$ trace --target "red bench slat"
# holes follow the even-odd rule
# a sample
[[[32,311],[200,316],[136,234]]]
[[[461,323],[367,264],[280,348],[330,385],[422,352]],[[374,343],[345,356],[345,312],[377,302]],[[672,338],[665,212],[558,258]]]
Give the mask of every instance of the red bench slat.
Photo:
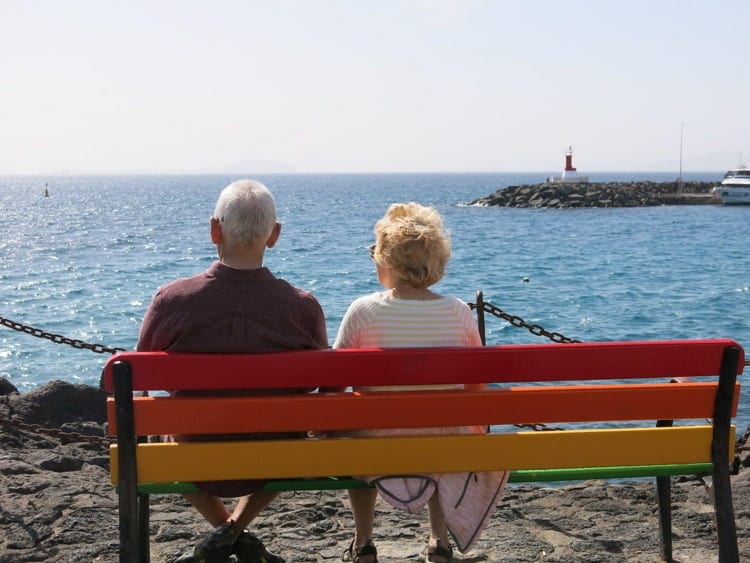
[[[709,340],[511,345],[472,348],[386,349],[374,354],[368,349],[347,349],[316,351],[292,351],[269,354],[225,356],[158,352],[133,354],[127,352],[115,355],[106,363],[103,380],[106,390],[113,391],[112,364],[119,360],[131,361],[136,368],[133,375],[133,390],[157,390],[295,388],[317,385],[334,387],[352,385],[397,385],[407,380],[414,384],[514,382],[683,377],[716,375],[724,349],[731,346],[741,347],[730,339]],[[738,363],[738,374],[742,372],[744,355]],[[222,373],[220,380],[211,376]]]

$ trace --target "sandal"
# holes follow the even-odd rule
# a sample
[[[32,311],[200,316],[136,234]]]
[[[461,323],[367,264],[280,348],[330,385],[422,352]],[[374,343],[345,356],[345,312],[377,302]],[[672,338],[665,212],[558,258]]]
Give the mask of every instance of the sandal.
[[[368,563],[378,563],[377,555],[377,551],[373,543],[370,540],[366,545],[357,547],[354,546],[354,540],[352,540],[351,544],[343,553],[341,557],[341,561],[355,563],[359,563],[361,558],[364,558],[370,556],[375,557]]]
[[[439,538],[434,545],[428,544],[423,552],[426,556],[425,561],[427,563],[453,563],[453,551],[449,544],[447,547],[441,545]]]

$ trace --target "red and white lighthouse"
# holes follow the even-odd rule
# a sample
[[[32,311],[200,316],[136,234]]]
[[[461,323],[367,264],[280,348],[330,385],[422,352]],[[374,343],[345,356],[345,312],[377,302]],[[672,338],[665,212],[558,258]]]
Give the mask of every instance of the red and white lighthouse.
[[[565,152],[565,167],[561,175],[562,176],[556,176],[550,177],[548,181],[554,183],[571,183],[588,182],[588,177],[579,175],[576,168],[573,165],[572,156],[573,158],[573,153],[572,146],[569,146]]]
[[[572,146],[569,146],[565,153],[566,158],[565,171],[571,171],[575,172],[576,168],[572,166],[572,156],[573,152],[572,150]]]

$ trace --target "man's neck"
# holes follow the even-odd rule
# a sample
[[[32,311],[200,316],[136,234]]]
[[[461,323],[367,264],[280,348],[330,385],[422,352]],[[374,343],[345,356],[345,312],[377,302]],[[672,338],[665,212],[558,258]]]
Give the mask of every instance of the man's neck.
[[[262,267],[265,247],[261,246],[255,247],[222,245],[217,248],[219,256],[219,260],[228,267],[240,270],[254,270]]]
[[[220,262],[228,267],[239,270],[252,270],[259,269],[263,266],[262,262],[262,258],[259,260],[240,260],[235,258],[221,257]]]

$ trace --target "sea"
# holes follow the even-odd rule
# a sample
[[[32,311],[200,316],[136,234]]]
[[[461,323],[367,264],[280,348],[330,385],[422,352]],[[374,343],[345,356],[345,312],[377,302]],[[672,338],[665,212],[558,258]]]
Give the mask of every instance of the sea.
[[[453,253],[446,276],[435,289],[474,303],[480,290],[485,301],[529,323],[580,341],[640,340],[726,337],[750,347],[750,208],[715,205],[552,210],[468,206],[469,202],[511,185],[542,182],[550,173],[467,173],[463,174],[295,174],[255,176],[274,192],[283,233],[276,247],[267,251],[265,264],[277,275],[316,294],[324,310],[331,344],[348,304],[358,296],[380,289],[367,248],[373,240],[373,224],[393,202],[415,201],[438,208],[451,234]],[[144,311],[160,284],[204,270],[217,256],[209,237],[209,219],[221,188],[238,177],[223,175],[161,175],[93,176],[0,176],[0,208],[4,228],[0,243],[0,317],[51,334],[113,348],[134,349]],[[0,374],[25,393],[53,380],[97,385],[107,356],[0,326]],[[544,338],[488,314],[486,324],[488,344],[547,342]],[[674,181],[676,173],[612,173],[590,174],[590,181]],[[737,427],[743,429],[750,424],[750,385],[743,388]],[[682,173],[686,181],[720,181],[723,172]]]

